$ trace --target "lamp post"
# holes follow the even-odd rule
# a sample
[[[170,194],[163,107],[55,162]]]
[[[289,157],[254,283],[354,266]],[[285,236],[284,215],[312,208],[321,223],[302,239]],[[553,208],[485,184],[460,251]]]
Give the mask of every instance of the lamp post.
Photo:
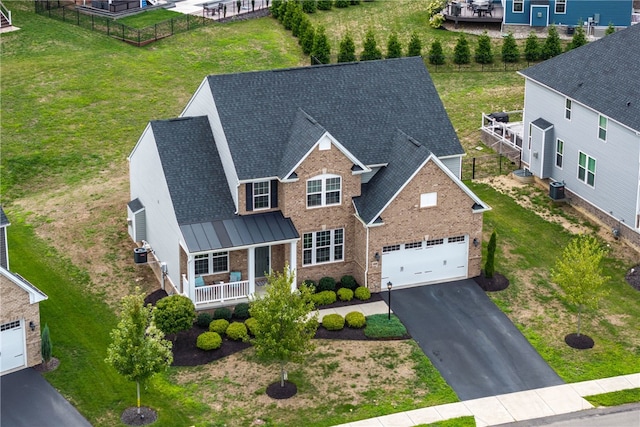
[[[391,281],[390,280],[387,284],[387,288],[389,292],[388,298],[389,296],[388,307],[388,320],[390,320],[391,306],[391,294],[392,286],[393,286]]]

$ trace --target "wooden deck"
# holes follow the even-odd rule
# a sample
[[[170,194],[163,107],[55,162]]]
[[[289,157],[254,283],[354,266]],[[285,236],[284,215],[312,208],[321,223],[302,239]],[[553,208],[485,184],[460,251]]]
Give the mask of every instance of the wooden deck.
[[[490,13],[480,12],[474,12],[470,5],[464,2],[449,2],[444,10],[444,16],[447,21],[451,21],[456,23],[460,22],[479,23],[502,23],[504,11],[501,5],[497,3],[493,3],[493,9]],[[458,9],[456,7],[456,5],[462,6]],[[455,12],[459,10],[459,15]]]

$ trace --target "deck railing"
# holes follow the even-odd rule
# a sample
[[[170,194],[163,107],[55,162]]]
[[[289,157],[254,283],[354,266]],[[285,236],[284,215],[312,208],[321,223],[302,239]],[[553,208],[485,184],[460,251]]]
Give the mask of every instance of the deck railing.
[[[219,302],[223,302],[236,299],[245,298],[249,297],[249,280],[209,285],[194,288],[195,289],[195,304],[203,304]]]
[[[0,2],[0,12],[4,15],[8,22],[8,26],[12,26],[12,18],[11,11],[6,8],[3,4],[4,3]]]
[[[509,118],[510,122],[502,122],[498,121],[489,114],[482,113],[482,130],[503,143],[520,151],[522,150],[523,136],[523,125],[522,121],[510,121],[514,116],[522,118],[522,110],[518,111],[514,111],[506,112]]]

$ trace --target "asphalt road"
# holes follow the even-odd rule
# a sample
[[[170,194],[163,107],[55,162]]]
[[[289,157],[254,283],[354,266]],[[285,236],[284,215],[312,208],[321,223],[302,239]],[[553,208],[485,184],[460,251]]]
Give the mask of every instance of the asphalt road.
[[[402,289],[392,291],[391,308],[405,325],[412,336],[461,400],[466,400],[564,384],[560,378],[547,364],[502,311],[501,312],[472,279],[461,281]],[[383,297],[388,301],[388,291]]]
[[[541,418],[513,423],[503,424],[498,427],[532,427],[536,426],[555,427],[636,427],[640,426],[640,403],[635,403],[615,407],[599,408],[573,413]]]

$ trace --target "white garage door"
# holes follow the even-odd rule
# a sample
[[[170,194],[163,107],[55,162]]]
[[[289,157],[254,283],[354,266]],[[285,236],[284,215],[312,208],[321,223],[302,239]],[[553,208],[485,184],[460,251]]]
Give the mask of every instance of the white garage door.
[[[24,328],[21,321],[15,321],[0,325],[0,372],[8,371],[25,365],[25,341]]]
[[[384,289],[387,282],[391,281],[394,288],[422,283],[438,283],[467,277],[468,253],[468,236],[453,236],[448,238],[416,242],[412,242],[384,247],[382,257],[382,288]]]

